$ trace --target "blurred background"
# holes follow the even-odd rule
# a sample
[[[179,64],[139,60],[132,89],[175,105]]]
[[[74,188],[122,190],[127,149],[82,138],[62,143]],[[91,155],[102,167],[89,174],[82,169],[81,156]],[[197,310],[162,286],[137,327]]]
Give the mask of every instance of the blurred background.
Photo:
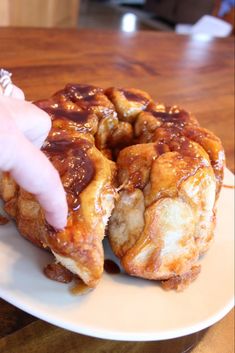
[[[140,30],[167,31],[176,31],[179,33],[190,33],[194,27],[200,20],[204,18],[203,27],[205,32],[205,20],[204,16],[206,15],[206,27],[210,27],[217,26],[217,21],[213,23],[213,19],[219,19],[223,21],[219,25],[230,24],[225,31],[221,29],[218,36],[226,36],[234,33],[234,0],[0,0],[0,26],[62,27],[85,28],[117,30],[128,32]]]

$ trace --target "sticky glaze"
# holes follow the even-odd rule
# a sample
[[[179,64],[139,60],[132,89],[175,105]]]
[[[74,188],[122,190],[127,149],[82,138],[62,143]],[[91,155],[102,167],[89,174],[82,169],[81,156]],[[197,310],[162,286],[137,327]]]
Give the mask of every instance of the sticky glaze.
[[[71,94],[72,97],[76,97],[78,99],[86,98],[86,97],[94,95],[98,92],[103,92],[103,89],[91,85],[75,84],[67,84],[65,88],[65,92],[68,94]]]
[[[93,178],[95,172],[95,168],[94,164],[89,157],[87,153],[91,145],[88,141],[81,139],[76,140],[71,142],[71,141],[60,139],[62,140],[47,141],[44,146],[43,150],[52,162],[60,174],[67,196],[69,207],[73,209],[73,210],[77,210],[80,204],[79,199],[79,194],[83,191]]]
[[[105,259],[104,262],[104,270],[109,274],[117,274],[121,272],[119,266],[113,261],[109,259]]]
[[[182,110],[178,111],[180,112],[176,112],[164,111],[166,112],[160,111],[151,111],[152,115],[156,118],[161,120],[163,124],[164,123],[171,122],[175,124],[184,124],[190,121],[190,117],[188,113]]]
[[[47,107],[43,109],[49,114],[52,115],[52,119],[54,120],[57,118],[64,118],[75,122],[79,124],[83,124],[87,122],[90,114],[91,113],[87,110],[81,111],[65,110],[67,109],[57,108]]]
[[[120,90],[125,96],[127,100],[128,100],[141,103],[147,103],[148,101],[148,99],[142,95],[137,93],[134,93],[128,90],[123,89],[121,90]]]
[[[74,295],[82,295],[86,294],[92,290],[92,288],[88,287],[82,280],[78,279],[77,279],[76,283],[70,288],[70,292]]]
[[[63,283],[70,283],[73,279],[74,276],[73,273],[59,263],[52,263],[50,264],[46,265],[43,271],[47,278],[48,278],[55,281]]]

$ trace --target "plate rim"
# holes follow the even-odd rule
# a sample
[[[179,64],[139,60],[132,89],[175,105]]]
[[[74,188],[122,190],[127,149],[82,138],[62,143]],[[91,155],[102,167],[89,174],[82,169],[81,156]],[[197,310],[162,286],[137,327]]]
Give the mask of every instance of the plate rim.
[[[157,341],[171,339],[180,337],[192,334],[198,332],[211,326],[223,318],[233,309],[234,305],[234,299],[233,297],[225,307],[215,314],[209,318],[203,321],[188,327],[181,329],[175,330],[171,330],[158,333],[154,332],[148,333],[142,333],[138,332],[128,333],[119,332],[107,331],[100,329],[94,329],[87,327],[71,324],[66,321],[62,324],[59,319],[52,316],[52,320],[48,314],[48,317],[40,312],[39,313],[34,309],[29,309],[30,305],[23,304],[17,300],[6,299],[0,288],[0,297],[5,300],[9,303],[26,312],[46,322],[67,330],[80,334],[86,335],[91,337],[114,340],[123,341],[141,342],[144,341]]]

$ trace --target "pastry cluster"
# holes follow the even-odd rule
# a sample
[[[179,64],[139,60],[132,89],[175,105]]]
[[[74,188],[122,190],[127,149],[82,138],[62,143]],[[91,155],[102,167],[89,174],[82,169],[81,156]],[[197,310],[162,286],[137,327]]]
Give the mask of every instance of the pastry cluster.
[[[5,209],[15,220],[21,234],[36,245],[49,249],[55,256],[57,264],[49,269],[50,277],[56,279],[57,275],[64,278],[72,272],[81,278],[88,287],[95,287],[101,278],[104,264],[104,255],[102,241],[107,234],[114,254],[119,258],[124,269],[128,274],[153,280],[161,280],[165,288],[181,289],[196,277],[200,271],[200,267],[197,263],[200,256],[207,251],[213,238],[215,222],[215,207],[222,183],[225,159],[223,148],[219,139],[211,132],[201,127],[195,117],[177,106],[169,107],[156,102],[146,93],[137,89],[125,89],[109,88],[105,90],[93,86],[77,84],[68,84],[64,89],[56,93],[49,99],[39,101],[34,103],[49,114],[52,120],[52,129],[42,149],[58,171],[66,192],[69,209],[68,221],[65,230],[55,231],[46,223],[43,212],[34,196],[19,188],[7,173],[3,174],[0,180],[0,194],[5,203]]]

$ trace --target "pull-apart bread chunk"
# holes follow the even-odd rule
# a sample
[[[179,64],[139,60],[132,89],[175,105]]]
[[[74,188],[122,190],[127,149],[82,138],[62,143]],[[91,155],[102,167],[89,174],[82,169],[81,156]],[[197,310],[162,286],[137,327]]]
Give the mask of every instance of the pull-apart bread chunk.
[[[200,267],[197,263],[198,257],[207,250],[213,238],[213,233],[215,222],[215,203],[218,196],[223,178],[224,160],[224,153],[220,140],[209,131],[200,127],[196,119],[191,115],[175,106],[170,108],[163,105],[150,102],[146,109],[132,117],[135,145],[127,147],[120,152],[117,159],[118,183],[121,190],[109,223],[109,238],[114,253],[119,257],[126,272],[135,276],[162,281],[164,287],[182,289],[197,276],[200,271]],[[129,117],[122,114],[122,121],[129,121]],[[112,100],[115,105],[115,97]]]
[[[97,137],[98,144],[102,144],[102,136],[99,131],[99,121],[101,126],[106,122],[111,125],[113,120],[117,119],[113,107],[101,90],[93,87],[78,85],[68,85],[64,90],[56,93],[51,99],[35,103],[49,113],[52,119],[52,129],[42,149],[59,172],[66,192],[69,209],[68,221],[65,230],[57,232],[47,225],[42,211],[34,196],[17,187],[7,174],[1,184],[2,198],[6,201],[5,208],[16,220],[20,233],[34,243],[50,249],[61,264],[72,272],[76,274],[90,287],[96,286],[102,274],[104,258],[102,243],[107,223],[114,205],[115,190],[114,185],[115,163],[105,157],[94,144]],[[9,184],[15,185],[7,191]]]
[[[15,219],[21,234],[34,243],[50,249],[60,264],[77,275],[90,287],[96,286],[102,274],[104,259],[102,240],[107,229],[112,249],[128,274],[153,280],[161,280],[166,288],[182,288],[196,277],[200,270],[197,260],[208,248],[212,240],[215,221],[215,205],[223,181],[224,153],[220,140],[209,131],[200,127],[198,121],[190,114],[176,106],[170,107],[154,102],[148,94],[137,89],[123,89],[109,88],[105,90],[93,86],[70,84],[47,100],[35,103],[50,114],[52,121],[52,129],[42,149],[47,156],[58,170],[67,195],[69,210],[68,222],[65,230],[57,232],[46,224],[42,210],[33,196],[17,186],[6,172],[0,180],[0,193],[5,203],[5,209]]]

